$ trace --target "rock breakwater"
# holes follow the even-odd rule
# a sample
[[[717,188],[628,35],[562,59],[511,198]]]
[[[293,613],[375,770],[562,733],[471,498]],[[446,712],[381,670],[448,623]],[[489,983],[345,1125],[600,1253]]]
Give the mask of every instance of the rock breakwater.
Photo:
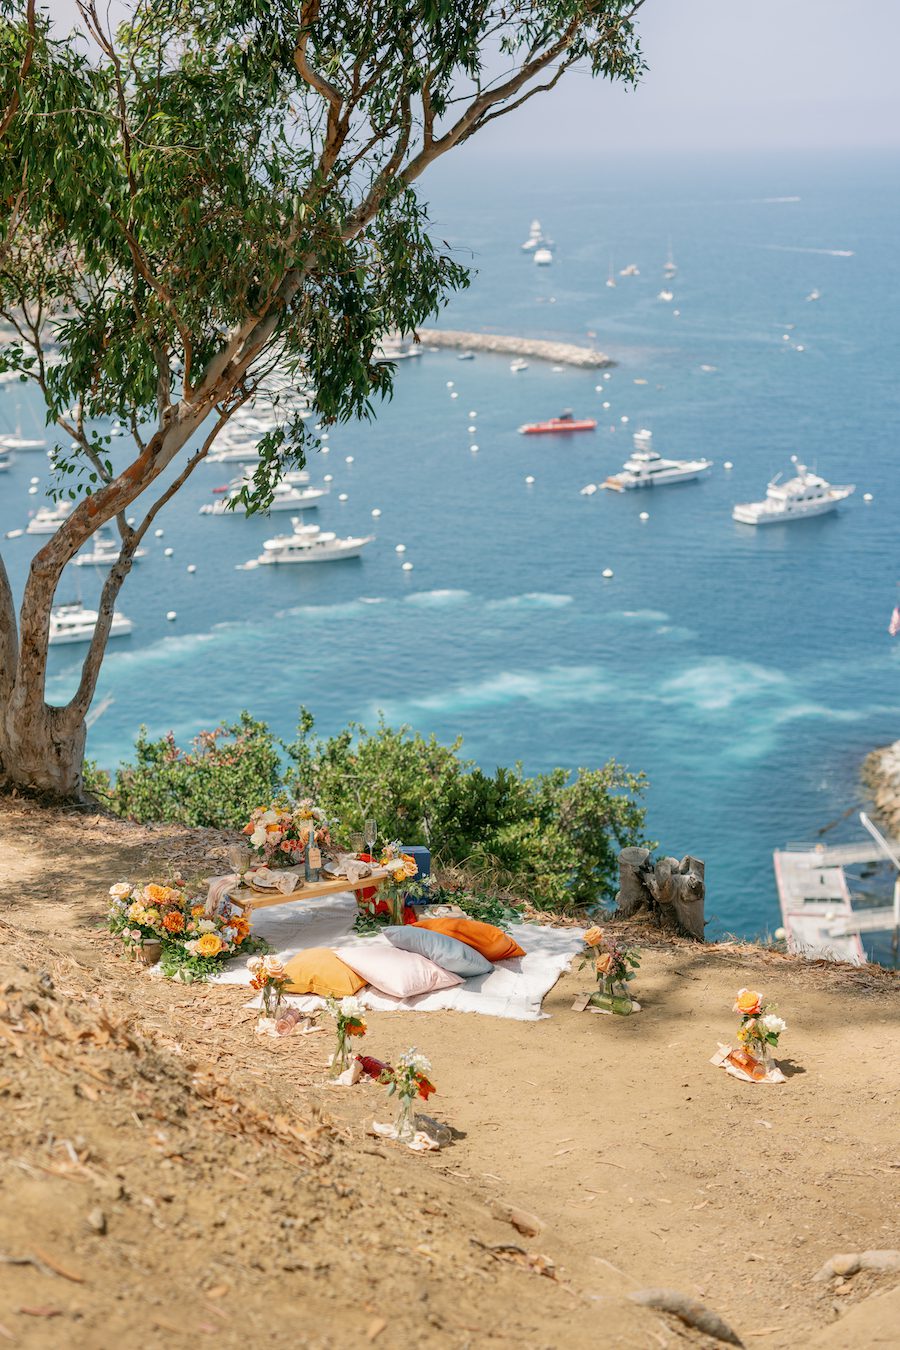
[[[522,357],[589,369],[611,368],[617,364],[609,356],[595,349],[557,341],[453,330],[418,330],[418,340],[425,345],[471,351],[478,351]]]

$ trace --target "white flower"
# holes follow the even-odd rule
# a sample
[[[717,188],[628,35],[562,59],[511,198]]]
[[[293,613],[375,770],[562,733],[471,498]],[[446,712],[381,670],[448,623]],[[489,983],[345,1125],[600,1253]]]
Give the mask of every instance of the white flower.
[[[207,919],[201,919],[198,924],[198,930],[201,934],[215,932],[217,927],[214,921]]]
[[[426,1074],[430,1072],[432,1067],[430,1060],[424,1055],[417,1052],[413,1047],[400,1056],[398,1063],[401,1068],[408,1068],[413,1070],[417,1074]]]
[[[123,899],[130,896],[132,888],[128,883],[117,883],[109,888],[109,895],[115,899]]]
[[[258,823],[263,826],[277,823],[279,817],[279,813],[273,809],[270,808],[262,814]]]
[[[351,996],[346,996],[340,1002],[339,1009],[342,1016],[349,1018],[361,1017],[363,1014],[363,1006],[358,998]]]
[[[262,958],[258,956],[254,956],[249,959],[247,963],[247,967],[250,972],[255,974],[258,971],[262,964]]]
[[[250,843],[252,847],[258,849],[264,846],[268,838],[267,831],[263,828],[257,827],[250,836]]]
[[[766,1032],[778,1036],[786,1030],[787,1024],[783,1019],[774,1014],[767,1014],[758,1020]]]

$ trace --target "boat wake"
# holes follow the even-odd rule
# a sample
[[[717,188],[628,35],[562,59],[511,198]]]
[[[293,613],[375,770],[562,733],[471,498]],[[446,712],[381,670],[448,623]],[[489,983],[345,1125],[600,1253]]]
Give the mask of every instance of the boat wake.
[[[821,255],[835,257],[843,257],[847,258],[855,256],[855,252],[851,250],[834,249],[800,246],[793,246],[773,244],[759,246],[767,250]]]

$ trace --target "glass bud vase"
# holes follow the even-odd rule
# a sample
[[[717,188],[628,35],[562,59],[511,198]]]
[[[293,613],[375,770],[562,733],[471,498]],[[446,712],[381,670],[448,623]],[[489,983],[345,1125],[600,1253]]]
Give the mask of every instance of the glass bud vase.
[[[329,1077],[337,1078],[350,1067],[350,1054],[347,1034],[343,1028],[338,1028],[336,1046],[329,1067]]]
[[[593,994],[590,1001],[592,1005],[617,1015],[628,1016],[633,1012],[632,1001],[625,984],[614,980],[608,975],[603,975],[597,994]]]
[[[415,1117],[413,1111],[413,1106],[415,1098],[407,1095],[400,1095],[399,1100],[399,1109],[395,1123],[396,1137],[398,1141],[409,1142],[415,1137]]]
[[[282,1001],[282,987],[272,984],[265,984],[262,989],[260,1015],[277,1021],[280,1012]]]

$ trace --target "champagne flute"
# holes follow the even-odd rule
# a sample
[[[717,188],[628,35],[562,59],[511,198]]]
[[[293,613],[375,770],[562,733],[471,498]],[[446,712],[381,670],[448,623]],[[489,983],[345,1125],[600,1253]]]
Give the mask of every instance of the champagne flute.
[[[375,844],[377,839],[377,824],[374,818],[370,818],[365,821],[364,829],[365,839],[367,850],[370,856],[374,857]]]

